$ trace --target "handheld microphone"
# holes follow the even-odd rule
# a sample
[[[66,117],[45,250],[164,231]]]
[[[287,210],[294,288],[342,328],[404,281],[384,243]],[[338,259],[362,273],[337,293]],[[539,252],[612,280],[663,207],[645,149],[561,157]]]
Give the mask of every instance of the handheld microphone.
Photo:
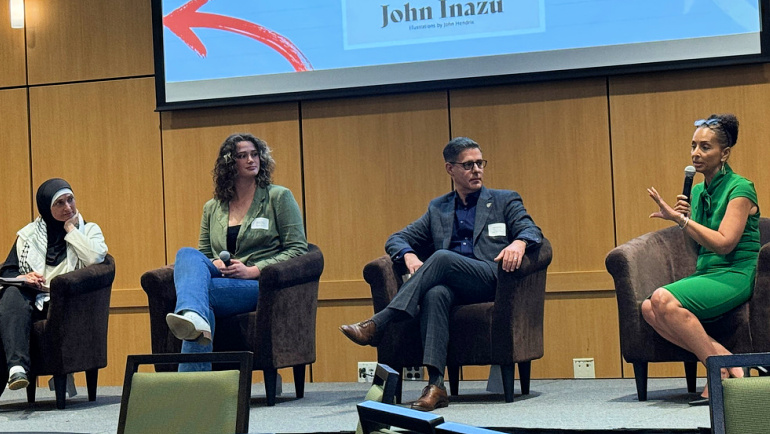
[[[694,177],[696,170],[693,166],[687,166],[685,169],[685,176],[683,189],[683,193],[681,193],[687,197],[687,202],[690,202],[691,191]]]
[[[220,252],[219,257],[227,268],[231,265],[231,257],[230,253],[226,250],[224,250]]]

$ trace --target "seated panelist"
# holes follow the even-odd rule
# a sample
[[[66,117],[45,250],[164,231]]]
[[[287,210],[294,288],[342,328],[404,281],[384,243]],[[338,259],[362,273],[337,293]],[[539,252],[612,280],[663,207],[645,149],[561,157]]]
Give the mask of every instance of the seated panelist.
[[[92,222],[86,222],[78,210],[71,186],[64,179],[54,178],[44,182],[37,190],[36,200],[39,216],[32,222],[17,232],[17,238],[0,270],[0,277],[8,279],[19,278],[22,282],[0,287],[0,339],[5,350],[4,355],[8,371],[8,388],[13,391],[29,385],[28,374],[31,366],[30,357],[30,334],[33,320],[45,317],[49,295],[49,284],[54,277],[103,261],[108,251],[100,226]]]
[[[707,334],[701,322],[716,318],[746,302],[752,294],[760,244],[759,225],[760,216],[756,192],[752,182],[734,172],[727,162],[738,139],[738,120],[733,114],[722,114],[696,121],[691,146],[691,160],[696,172],[703,174],[705,180],[692,188],[691,202],[687,196],[679,195],[673,208],[667,204],[653,187],[647,190],[660,209],[649,216],[676,222],[687,237],[698,244],[698,254],[695,273],[690,276],[657,289],[641,306],[644,319],[665,339],[695,354],[704,365],[708,356],[731,354],[727,349]],[[743,377],[742,368],[732,368],[723,372],[724,376]],[[708,404],[706,387],[701,395],[702,399],[690,402],[694,405]]]
[[[449,337],[449,313],[453,305],[494,301],[499,261],[504,272],[512,272],[519,268],[526,249],[540,245],[543,235],[525,209],[520,195],[514,191],[486,189],[483,184],[484,169],[487,163],[478,144],[467,137],[459,137],[450,141],[443,150],[444,167],[454,184],[454,191],[431,201],[425,214],[417,220],[389,237],[384,248],[394,261],[402,261],[412,275],[402,286],[386,308],[366,321],[339,327],[347,337],[359,345],[376,345],[379,336],[391,322],[419,316],[424,353],[423,362],[429,373],[429,384],[425,387],[419,400],[412,404],[412,408],[425,411],[448,406],[448,398],[443,379],[446,362]],[[427,245],[433,253],[423,263],[414,252]]]
[[[307,253],[307,244],[300,210],[291,192],[286,188],[271,183],[275,164],[266,143],[250,134],[232,134],[220,147],[213,171],[214,195],[203,207],[198,248],[183,248],[176,254],[174,273],[177,300],[175,312],[167,315],[166,319],[171,332],[182,341],[182,353],[212,352],[216,317],[226,317],[256,310],[261,270],[266,266]],[[180,364],[179,371],[210,370],[210,364]]]

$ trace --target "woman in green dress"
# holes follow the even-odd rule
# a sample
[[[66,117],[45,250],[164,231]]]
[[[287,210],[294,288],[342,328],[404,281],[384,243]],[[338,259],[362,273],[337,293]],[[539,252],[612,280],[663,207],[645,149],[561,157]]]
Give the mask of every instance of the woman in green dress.
[[[705,332],[701,322],[716,318],[747,301],[752,294],[760,242],[758,225],[760,216],[756,192],[752,182],[733,172],[727,162],[738,137],[738,120],[733,114],[721,114],[697,121],[692,141],[691,158],[696,171],[704,175],[704,182],[692,187],[692,209],[685,195],[679,195],[673,208],[660,198],[659,193],[652,187],[647,190],[660,209],[649,216],[676,222],[682,231],[699,245],[699,250],[695,274],[657,289],[642,305],[642,316],[662,337],[696,355],[704,365],[708,356],[731,354],[728,350]],[[735,377],[744,376],[741,368],[733,368],[723,374]],[[706,388],[701,395],[702,399],[693,403],[708,404]]]

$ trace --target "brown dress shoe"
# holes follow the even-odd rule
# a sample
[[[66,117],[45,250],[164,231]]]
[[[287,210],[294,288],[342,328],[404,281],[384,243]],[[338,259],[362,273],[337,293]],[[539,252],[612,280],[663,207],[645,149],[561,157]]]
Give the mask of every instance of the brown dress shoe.
[[[356,344],[364,346],[367,345],[373,345],[375,339],[376,329],[375,323],[370,319],[355,324],[347,325],[343,325],[339,327],[343,334]]]
[[[446,389],[433,385],[428,385],[423,389],[421,397],[416,401],[411,404],[411,408],[420,411],[432,411],[438,408],[443,408],[448,406],[448,397]]]

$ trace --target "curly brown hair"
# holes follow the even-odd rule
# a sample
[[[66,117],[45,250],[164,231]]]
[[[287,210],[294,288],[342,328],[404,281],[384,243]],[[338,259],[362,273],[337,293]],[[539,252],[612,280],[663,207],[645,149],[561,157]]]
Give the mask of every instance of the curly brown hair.
[[[248,133],[237,133],[229,136],[220,147],[218,156],[212,173],[214,184],[214,198],[223,202],[228,202],[235,197],[235,181],[237,174],[236,161],[235,156],[237,148],[237,144],[243,141],[251,142],[255,147],[259,154],[260,166],[259,171],[255,178],[258,186],[264,188],[272,183],[272,177],[275,167],[275,162],[271,155],[271,151],[266,142]]]

